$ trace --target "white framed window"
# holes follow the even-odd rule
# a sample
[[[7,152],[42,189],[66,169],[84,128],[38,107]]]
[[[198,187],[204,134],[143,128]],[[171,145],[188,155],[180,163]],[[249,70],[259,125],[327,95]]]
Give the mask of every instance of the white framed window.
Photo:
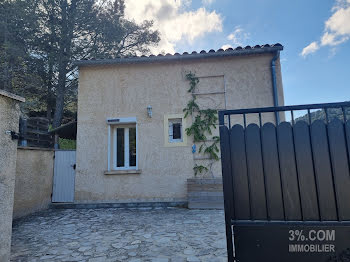
[[[112,118],[107,119],[108,127],[108,171],[113,170],[138,170],[138,148],[137,127],[136,118]]]
[[[185,131],[186,125],[185,121],[184,116],[183,114],[170,114],[164,116],[164,140],[165,146],[186,146],[187,144],[187,137]]]

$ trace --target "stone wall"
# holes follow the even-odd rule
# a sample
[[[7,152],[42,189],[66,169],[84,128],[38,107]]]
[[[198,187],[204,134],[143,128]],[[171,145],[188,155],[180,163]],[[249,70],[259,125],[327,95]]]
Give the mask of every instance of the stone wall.
[[[12,231],[12,222],[13,206],[14,194],[16,167],[17,140],[12,140],[10,135],[5,132],[10,131],[18,132],[19,118],[20,111],[19,106],[19,102],[24,102],[23,98],[14,95],[0,89],[0,262],[6,262],[10,260],[11,237]]]
[[[49,149],[23,147],[19,147],[17,153],[16,177],[15,184],[14,207],[13,214],[13,218],[21,217],[40,210],[47,209],[51,202],[54,161],[54,151]]]

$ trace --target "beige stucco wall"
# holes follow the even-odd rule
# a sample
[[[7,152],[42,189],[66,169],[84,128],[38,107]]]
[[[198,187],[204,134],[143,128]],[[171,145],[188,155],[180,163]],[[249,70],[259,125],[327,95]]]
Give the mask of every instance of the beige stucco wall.
[[[164,145],[164,114],[180,114],[192,96],[187,92],[190,84],[185,79],[186,72],[192,71],[201,79],[197,92],[223,91],[226,85],[226,108],[231,109],[268,106],[273,106],[273,99],[270,62],[273,54],[265,54],[253,56],[205,59],[182,62],[104,66],[80,67],[78,105],[77,164],[75,198],[75,202],[160,201],[186,200],[186,180],[194,175],[193,169],[195,162],[199,164],[200,160],[195,161],[191,150],[192,138],[188,138],[187,146],[179,147],[168,147]],[[136,117],[138,129],[138,153],[140,174],[116,175],[104,175],[107,165],[108,129],[106,122],[107,117]],[[221,109],[225,106],[223,94],[208,96],[198,96],[200,106]],[[277,64],[277,78],[280,104],[283,104],[283,94],[280,64]],[[220,162],[216,162],[213,176],[221,176],[220,167]],[[148,118],[146,109],[149,104],[153,109],[153,118]],[[265,120],[272,119],[270,114]],[[191,121],[187,118],[187,127]]]
[[[21,217],[40,210],[47,209],[51,201],[54,160],[54,151],[50,150],[30,148],[18,148],[17,155],[16,173],[15,188],[14,203],[13,218]]]
[[[4,132],[8,130],[18,132],[19,118],[19,101],[11,98],[11,96],[3,95],[2,90],[0,93],[0,262],[9,261],[10,257],[11,238],[12,226],[12,217],[14,193],[16,161],[17,140],[11,140],[11,136]]]

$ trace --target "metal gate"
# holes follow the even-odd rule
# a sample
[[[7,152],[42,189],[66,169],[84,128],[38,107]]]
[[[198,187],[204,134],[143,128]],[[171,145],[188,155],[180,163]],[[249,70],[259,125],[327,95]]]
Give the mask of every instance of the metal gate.
[[[251,262],[290,262],[294,261],[303,262],[350,261],[350,247],[350,184],[349,163],[350,141],[350,121],[346,119],[350,102],[248,109],[219,111],[222,171],[224,190],[226,230],[228,261]],[[291,120],[282,122],[276,126],[271,122],[264,123],[262,116],[278,114],[284,118],[287,111],[291,116]],[[296,110],[307,110],[303,120],[295,121],[294,115]],[[243,118],[243,125],[232,123],[239,116]],[[251,119],[254,114],[257,123],[247,124],[247,119]],[[316,120],[311,117],[320,115],[320,111],[325,118]],[[329,114],[334,108],[338,109],[338,114]],[[318,113],[311,114],[311,110],[319,109]]]
[[[53,187],[52,202],[73,202],[74,200],[75,173],[76,159],[76,152],[68,150],[55,150],[54,172]]]

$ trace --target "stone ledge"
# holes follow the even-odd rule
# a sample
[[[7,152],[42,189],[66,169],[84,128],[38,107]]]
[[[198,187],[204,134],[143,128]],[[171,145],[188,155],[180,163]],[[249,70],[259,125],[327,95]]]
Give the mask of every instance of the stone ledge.
[[[173,202],[140,202],[118,203],[52,203],[49,208],[56,209],[88,209],[111,208],[122,208],[126,209],[131,208],[169,208],[173,207],[182,208],[186,208],[189,202],[185,201],[175,201]]]
[[[139,169],[137,170],[116,170],[106,171],[105,170],[104,175],[120,175],[137,174],[141,174],[142,172],[143,171]]]

